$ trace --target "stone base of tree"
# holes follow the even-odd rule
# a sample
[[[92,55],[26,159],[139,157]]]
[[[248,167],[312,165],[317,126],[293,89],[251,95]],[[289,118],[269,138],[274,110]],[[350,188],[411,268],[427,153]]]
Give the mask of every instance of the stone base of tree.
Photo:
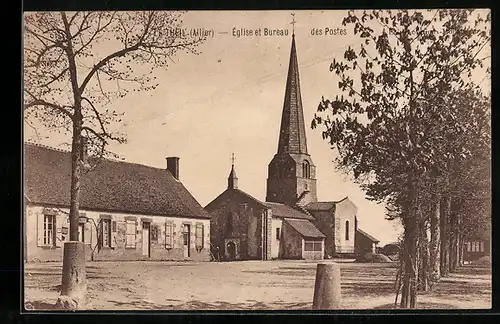
[[[71,241],[64,244],[63,264],[62,283],[61,295],[56,304],[57,308],[70,309],[75,309],[83,307],[86,303],[87,287],[85,259],[85,245],[83,242]]]

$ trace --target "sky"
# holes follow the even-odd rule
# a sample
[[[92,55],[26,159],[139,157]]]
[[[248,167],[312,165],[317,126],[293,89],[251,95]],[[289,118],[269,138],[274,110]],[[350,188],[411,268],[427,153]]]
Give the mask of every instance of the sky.
[[[157,69],[153,72],[160,84],[154,91],[129,94],[125,99],[115,100],[107,108],[125,113],[120,124],[112,126],[127,136],[127,144],[111,144],[109,149],[127,161],[166,169],[166,157],[175,156],[180,158],[180,179],[201,205],[205,206],[226,189],[231,165],[231,155],[235,154],[235,167],[239,180],[239,188],[258,199],[265,200],[267,167],[277,150],[278,138],[291,43],[292,21],[291,11],[206,12],[186,12],[183,18],[185,27],[212,30],[214,37],[210,37],[199,47],[200,55],[184,54],[175,56],[168,69]],[[308,149],[316,168],[318,200],[323,201],[339,200],[347,196],[358,206],[359,227],[379,239],[382,245],[396,240],[401,228],[397,221],[385,220],[385,206],[367,200],[363,191],[343,174],[334,169],[335,152],[321,136],[321,129],[313,130],[309,126],[322,96],[331,98],[338,94],[335,75],[328,71],[332,58],[343,59],[344,49],[360,42],[350,29],[325,36],[325,29],[345,28],[340,24],[347,11],[295,11],[295,34]],[[45,139],[43,130],[38,128],[39,138],[30,127],[25,127],[25,138],[50,146],[58,146],[70,138],[51,134]],[[264,28],[288,30],[288,36],[264,36]],[[236,37],[236,30],[253,30],[262,28],[262,35]],[[106,43],[98,47],[99,51],[107,52]],[[312,30],[321,30],[323,35],[313,35]],[[479,79],[485,75],[474,75]]]

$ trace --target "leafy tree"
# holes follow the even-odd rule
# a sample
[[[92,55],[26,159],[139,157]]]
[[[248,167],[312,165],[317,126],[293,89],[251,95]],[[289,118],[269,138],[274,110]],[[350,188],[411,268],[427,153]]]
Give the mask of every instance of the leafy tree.
[[[71,178],[70,228],[69,235],[70,241],[78,241],[78,224],[81,169],[89,166],[82,162],[84,159],[82,138],[88,139],[90,152],[100,156],[107,153],[106,146],[110,141],[125,142],[124,134],[116,134],[108,130],[111,124],[121,122],[121,115],[107,108],[107,104],[119,98],[123,98],[132,91],[150,91],[158,85],[152,72],[157,68],[166,68],[174,55],[183,51],[198,54],[197,47],[203,40],[180,32],[182,25],[182,13],[145,11],[139,12],[103,12],[38,12],[26,14],[24,18],[24,113],[26,122],[36,119],[48,128],[71,136],[72,173]],[[77,272],[71,258],[64,257],[63,279],[67,274],[72,282],[86,278],[76,278]],[[69,287],[63,287],[63,295],[76,296],[70,283]]]
[[[444,108],[452,98],[456,98],[459,90],[473,88],[470,77],[474,69],[483,66],[484,59],[480,54],[485,46],[490,44],[489,14],[475,14],[473,10],[442,10],[430,11],[387,11],[357,12],[349,11],[342,24],[352,26],[355,35],[360,37],[359,46],[347,48],[341,61],[336,57],[329,68],[339,78],[338,87],[342,95],[338,95],[332,100],[322,98],[311,126],[323,125],[323,137],[340,153],[336,163],[361,183],[369,198],[398,208],[404,230],[403,271],[401,306],[415,308],[418,271],[418,244],[420,223],[424,221],[420,196],[427,180],[435,175],[447,174],[451,160],[469,155],[466,148],[459,146],[444,151],[448,138],[435,138],[446,126],[453,130],[457,125],[453,109]]]

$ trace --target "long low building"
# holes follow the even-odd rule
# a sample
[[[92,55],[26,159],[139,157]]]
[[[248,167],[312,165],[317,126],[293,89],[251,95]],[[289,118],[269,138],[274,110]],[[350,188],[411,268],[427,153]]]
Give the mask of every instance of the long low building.
[[[99,160],[89,157],[84,152],[84,161],[93,167],[82,170],[79,228],[79,240],[86,243],[86,251],[87,259],[102,260],[187,260],[210,261],[210,218],[203,208],[179,180],[179,157],[167,157],[167,168],[163,169],[137,164],[103,158]],[[71,152],[34,144],[24,143],[24,257],[26,261],[62,261],[63,243],[69,241],[69,218],[71,171]]]

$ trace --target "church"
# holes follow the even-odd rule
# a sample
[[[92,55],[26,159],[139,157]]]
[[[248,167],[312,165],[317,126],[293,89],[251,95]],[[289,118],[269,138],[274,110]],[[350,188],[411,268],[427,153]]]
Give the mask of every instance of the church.
[[[370,250],[379,242],[374,238],[373,244],[354,244],[358,234],[356,205],[347,197],[339,201],[318,201],[316,185],[316,168],[312,158],[308,151],[300,87],[298,63],[295,38],[293,33],[277,151],[268,166],[267,190],[265,202],[260,201],[238,188],[234,160],[228,179],[227,189],[205,207],[211,218],[211,243],[224,260],[234,260],[257,259],[263,260],[276,259],[322,259],[326,257],[351,257],[366,250]]]

